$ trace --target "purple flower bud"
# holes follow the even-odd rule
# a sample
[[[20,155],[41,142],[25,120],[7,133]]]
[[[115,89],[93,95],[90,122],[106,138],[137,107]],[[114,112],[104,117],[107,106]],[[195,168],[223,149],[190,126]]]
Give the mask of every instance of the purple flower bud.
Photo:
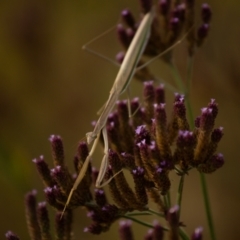
[[[38,239],[38,238],[41,234],[39,225],[37,217],[36,204],[36,196],[37,192],[36,190],[32,190],[32,191],[26,194],[25,199],[26,211],[26,215],[28,227],[29,234],[32,240],[33,239]]]
[[[180,21],[179,18],[175,17],[171,19],[170,22],[170,28],[175,34],[176,36],[179,30],[180,25]]]
[[[109,141],[110,141],[117,146],[119,145],[119,120],[118,117],[116,121],[108,121],[107,128],[106,127],[108,136]]]
[[[148,233],[144,236],[144,240],[154,240],[153,235],[153,229],[150,229],[146,232]]]
[[[155,89],[153,85],[153,81],[147,81],[149,82],[144,82],[144,88],[143,93],[144,99],[145,113],[145,117],[144,121],[145,121],[147,125],[151,125],[151,119],[153,118],[154,110],[154,109],[153,105],[155,101]]]
[[[51,170],[51,174],[54,179],[65,193],[67,193],[71,188],[73,184],[73,180],[72,177],[66,168],[61,166],[57,166]]]
[[[48,203],[52,206],[61,211],[63,209],[63,205],[60,203],[58,202],[66,202],[66,196],[64,195],[63,194],[59,188],[60,187],[55,186],[52,188],[48,187],[44,189],[45,197]]]
[[[99,223],[93,223],[88,227],[84,228],[84,232],[88,232],[94,234],[100,234],[102,232],[103,228]]]
[[[185,20],[185,13],[186,7],[184,3],[177,5],[173,11],[172,13],[172,17],[175,18],[176,18],[182,22]]]
[[[199,116],[198,117],[197,116],[195,120],[194,124],[195,122],[195,127],[198,128],[200,127],[200,123],[201,117]]]
[[[144,208],[147,205],[148,201],[148,199],[145,188],[145,183],[144,174],[145,172],[143,168],[139,167],[138,167],[132,171],[134,181],[135,185],[135,190],[136,196],[138,200],[138,201]]]
[[[51,206],[55,206],[57,202],[57,200],[54,190],[53,192],[53,188],[48,187],[44,189],[45,196],[47,201]]]
[[[148,147],[147,146],[146,141],[144,138],[141,142],[137,143],[138,148],[139,146],[140,151],[143,150],[145,152],[147,152]]]
[[[125,54],[122,50],[120,53],[119,51],[115,57],[116,61],[120,64],[123,62],[125,55]]]
[[[150,12],[152,5],[152,1],[150,0],[140,0],[140,4],[143,12],[145,14],[148,12]]]
[[[165,169],[169,167],[169,162],[168,162],[164,160],[160,162],[159,166]]]
[[[133,234],[131,228],[132,222],[129,220],[125,220],[127,221],[120,221],[119,226],[119,231],[120,239],[123,240],[132,240],[134,239]]]
[[[161,0],[159,1],[159,5],[160,13],[163,15],[167,15],[168,12],[170,8],[170,5],[171,1],[169,0]]]
[[[128,26],[134,29],[135,25],[135,20],[131,12],[127,9],[126,9],[122,11],[121,14],[122,17],[124,21],[125,21]]]
[[[138,143],[143,141],[144,139],[146,143],[149,144],[151,143],[151,138],[149,132],[147,130],[146,125],[141,125],[140,127],[139,125],[135,131],[135,142]]]
[[[56,166],[55,168],[51,169],[51,173],[53,177],[57,179],[60,178],[64,178],[64,175],[62,171],[61,166]]]
[[[201,172],[204,173],[212,173],[218,169],[223,166],[224,162],[224,158],[222,154],[216,154],[211,157],[212,158],[207,159],[207,161],[203,164],[198,165],[197,169]]]
[[[179,93],[175,92],[174,95],[174,102],[175,102],[179,101],[181,98],[185,98],[183,97],[185,96]]]
[[[26,206],[27,206],[29,210],[35,210],[36,208],[36,200],[37,190],[33,189],[35,190],[33,190],[30,192],[26,194],[25,199]]]
[[[209,24],[205,23],[201,25],[198,30],[198,37],[199,41],[201,41],[207,37],[209,30]]]
[[[124,152],[122,153],[121,154],[121,160],[122,158],[123,165],[130,169],[134,169],[136,167],[135,162],[134,156],[131,154]]]
[[[110,121],[107,127],[107,131],[110,132],[116,133],[115,128],[116,130],[116,126],[115,122],[112,121],[111,123]]]
[[[50,170],[46,162],[45,161],[43,156],[39,156],[41,157],[31,160],[36,164],[37,170],[39,173],[43,181],[46,186],[52,186],[56,184],[54,180],[52,179],[51,175]]]
[[[130,39],[130,43],[131,42],[135,34],[136,33],[132,30],[134,29],[128,28],[126,29],[126,33],[129,39]]]
[[[50,225],[48,213],[46,206],[46,202],[39,202],[38,205],[37,210],[38,220],[40,227],[43,239],[51,239],[50,230]]]
[[[99,170],[94,167],[92,167],[92,175],[91,173],[93,181],[95,183],[99,173]]]
[[[10,231],[8,231],[5,235],[6,239],[9,240],[20,240],[20,238],[12,232]]]
[[[164,103],[165,103],[165,97],[164,84],[160,84],[157,88],[156,86],[155,93],[155,101],[157,104]]]
[[[181,118],[185,118],[186,116],[186,108],[184,104],[184,98],[180,98],[179,100],[174,103],[174,111],[177,116]]]
[[[213,110],[210,108],[202,108],[201,111],[202,112],[200,122],[200,126],[204,131],[208,131],[212,130],[213,126],[214,126],[214,122],[215,118],[213,114]]]
[[[215,100],[216,99],[211,99],[210,103],[208,104],[208,108],[211,108],[212,110],[213,117],[216,118],[218,113],[218,105]]]
[[[191,237],[191,240],[202,240],[202,236],[203,228],[201,227],[199,227],[195,229],[194,232]]]
[[[87,157],[89,153],[88,147],[86,143],[87,142],[80,142],[78,146],[78,156],[80,161],[85,161],[85,160]]]
[[[163,172],[163,168],[159,167],[157,167],[156,172],[157,174],[161,174]]]
[[[131,106],[130,104],[132,115],[133,115],[132,119],[131,124],[133,128],[133,129],[137,128],[137,126],[141,125],[143,121],[143,115],[140,107],[140,103],[139,98],[135,97],[137,98],[134,98],[131,102]]]
[[[121,170],[122,168],[122,164],[119,158],[117,153],[111,150],[109,152],[109,162],[114,170],[115,171],[117,172]]]
[[[95,192],[95,197],[96,203],[100,206],[105,206],[103,205],[107,204],[107,199],[105,193],[102,189],[96,189],[94,190]]]
[[[118,24],[117,27],[117,33],[119,40],[124,47],[127,48],[129,45],[131,41],[131,39],[129,39],[129,37],[127,33],[125,28],[124,28],[122,24]]]
[[[132,171],[133,175],[138,177],[139,176],[143,176],[144,174],[144,169],[140,167],[137,167],[137,169],[135,169]]]
[[[210,7],[207,3],[203,3],[205,4],[202,4],[202,19],[204,23],[209,23],[212,17],[212,11]]]
[[[184,146],[188,147],[193,146],[195,144],[195,140],[194,137],[193,132],[187,131],[188,130],[184,131],[180,130],[179,133],[177,141],[178,146],[181,147],[186,147]]]
[[[96,127],[95,126],[97,122],[98,121],[92,121],[91,124],[92,127]]]
[[[104,222],[108,222],[109,223],[115,220],[116,218],[117,213],[118,215],[118,207],[114,205],[110,204],[107,204],[101,208],[102,212],[101,211],[102,218]]]
[[[92,221],[97,222],[103,222],[101,211],[97,211],[93,210],[88,212],[87,213],[87,217],[91,218]]]
[[[162,227],[159,223],[158,221],[154,221],[153,226],[154,226],[153,231],[153,239],[162,240],[164,236],[164,232]]]
[[[174,205],[176,206],[171,207],[168,212],[167,217],[168,223],[169,221],[170,226],[175,228],[179,226],[179,218],[178,214],[179,210],[179,206],[178,205]]]
[[[117,101],[117,111],[121,122],[122,121],[128,122],[129,117],[128,110],[127,100],[123,100],[121,101]]]
[[[223,166],[224,162],[224,159],[223,154],[219,153],[220,154],[214,155],[213,156],[211,160],[211,163],[213,167],[213,168],[217,169]]]
[[[158,166],[153,174],[154,182],[155,182],[155,186],[157,186],[159,191],[160,191],[161,195],[165,195],[169,190],[171,186],[171,183],[168,175],[165,170],[166,168],[167,167],[163,167],[159,166],[159,168]]]
[[[109,152],[109,163],[111,164],[114,174],[119,173],[115,176],[114,180],[114,184],[117,184],[114,186],[117,186],[116,193],[114,193],[115,189],[114,188],[113,194],[118,195],[120,192],[121,196],[122,194],[121,199],[123,196],[128,203],[129,208],[134,207],[136,207],[137,201],[135,195],[129,185],[123,173],[119,171],[123,170],[122,169],[122,165],[123,165],[117,153],[111,150]]]
[[[158,104],[160,105],[155,104],[154,106],[155,110],[155,116],[156,126],[162,127],[167,125],[166,124],[167,118],[165,109],[165,105],[164,103],[162,104]]]
[[[49,139],[50,143],[51,141],[52,151],[52,155],[54,162],[55,166],[58,165],[62,165],[60,166],[64,165],[64,152],[63,143],[61,137],[56,135],[51,135]]]
[[[38,205],[38,210],[43,212],[44,216],[45,215],[47,210],[46,206],[46,202],[39,202]]]
[[[213,130],[212,134],[211,135],[211,140],[214,142],[218,143],[221,139],[223,135],[223,127],[219,127],[219,128]]]
[[[181,3],[183,4],[179,4],[177,7],[178,11],[178,18],[182,21],[186,20],[185,19],[185,14],[186,8],[185,3]]]
[[[136,97],[131,101],[131,108],[134,113],[137,109],[139,109],[140,103],[139,104],[139,99],[140,98]]]
[[[153,85],[153,81],[147,81],[142,84],[144,84],[144,88],[143,92],[144,98],[148,101],[153,102],[155,98],[155,89]]]

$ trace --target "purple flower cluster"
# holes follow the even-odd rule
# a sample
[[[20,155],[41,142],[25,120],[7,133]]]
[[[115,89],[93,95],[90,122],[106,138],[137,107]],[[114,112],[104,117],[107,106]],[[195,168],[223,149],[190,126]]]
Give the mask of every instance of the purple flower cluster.
[[[109,164],[103,181],[109,181],[108,185],[110,196],[110,202],[103,189],[92,189],[99,173],[90,163],[83,179],[74,192],[65,213],[61,214],[78,173],[89,153],[88,145],[84,142],[80,142],[76,154],[73,159],[75,173],[70,173],[65,162],[64,149],[61,137],[56,135],[49,136],[52,149],[53,168],[49,167],[43,156],[33,160],[39,174],[45,186],[44,190],[46,201],[37,204],[36,191],[32,191],[26,195],[26,215],[28,228],[31,239],[52,239],[46,202],[56,209],[55,228],[56,239],[72,239],[72,211],[78,207],[85,207],[92,223],[83,231],[98,234],[107,231],[114,222],[121,218],[131,218],[129,214],[134,211],[145,212],[149,211],[148,205],[151,200],[157,205],[158,213],[166,220],[167,228],[154,221],[144,239],[163,239],[165,233],[169,232],[169,239],[178,239],[178,235],[184,235],[179,229],[185,225],[180,221],[180,209],[178,205],[170,206],[164,201],[171,187],[170,173],[174,172],[180,177],[185,175],[194,168],[203,173],[211,173],[223,166],[224,159],[222,154],[216,153],[218,144],[223,135],[223,127],[215,128],[215,122],[218,112],[218,105],[213,98],[206,107],[201,109],[201,114],[195,120],[194,129],[190,129],[184,95],[176,93],[171,107],[172,113],[171,118],[167,117],[164,86],[160,85],[155,87],[152,81],[143,82],[143,101],[136,97],[130,102],[131,118],[129,118],[129,106],[126,100],[116,102],[116,110],[109,115],[106,127],[109,141]],[[194,1],[180,1],[160,0],[157,5],[155,18],[153,23],[149,40],[144,53],[148,57],[155,57],[168,48],[183,35],[187,33],[188,51],[191,57],[194,53],[194,48],[201,45],[207,35],[212,14],[211,9],[207,4],[202,4],[201,17],[203,22],[196,31]],[[136,31],[138,24],[129,10],[124,10],[121,15],[126,26],[118,25],[117,30],[120,41],[126,50],[127,49]],[[119,232],[121,240],[134,239],[130,220],[120,222]],[[146,67],[134,75],[143,81],[155,78]],[[152,4],[150,0],[141,0],[141,10],[143,14],[151,10]],[[198,227],[193,233],[191,239],[202,239],[202,228]],[[9,240],[17,240],[19,239],[13,232],[7,232],[5,237]],[[162,58],[167,62],[171,61],[172,50]],[[130,187],[129,180],[124,175],[127,170],[133,179]],[[124,53],[120,53],[116,56],[119,62],[123,61]]]

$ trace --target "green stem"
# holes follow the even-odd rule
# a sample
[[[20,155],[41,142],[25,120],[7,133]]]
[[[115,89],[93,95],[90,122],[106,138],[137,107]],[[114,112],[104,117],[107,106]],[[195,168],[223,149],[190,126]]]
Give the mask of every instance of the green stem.
[[[170,191],[167,192],[167,197],[169,209],[172,205],[171,200],[171,198]]]
[[[210,202],[208,194],[206,181],[205,176],[203,173],[199,173],[200,175],[201,186],[202,190],[205,208],[208,224],[209,229],[211,237],[212,240],[214,240],[216,239],[212,215],[211,211]],[[188,117],[189,117],[190,127],[192,130],[194,127],[194,122],[191,105],[190,102],[190,98],[189,94],[191,87],[192,72],[193,64],[193,58],[191,57],[188,62],[187,79],[187,85],[188,83],[187,90],[188,92],[186,101],[187,105]]]
[[[181,228],[179,228],[179,234],[182,240],[190,240],[189,236],[187,235],[185,231]]]
[[[165,219],[165,217],[164,213],[160,213],[155,211],[151,209],[148,209],[148,213],[149,212],[154,215],[156,215],[160,217],[164,217]]]
[[[130,217],[135,216],[140,216],[153,215],[149,212],[143,211],[145,212],[138,212],[128,213],[124,215],[127,216],[132,216]]]
[[[182,196],[184,183],[185,176],[183,174],[180,179],[178,190],[177,199],[177,205],[179,206],[178,219],[180,219],[181,209]]]
[[[186,102],[185,100],[186,104],[187,112],[187,116],[189,121],[190,129],[192,129],[193,131],[194,127],[194,121],[192,109],[191,104],[188,96],[186,99],[185,97]]]
[[[124,218],[132,220],[132,221],[140,224],[141,225],[149,228],[153,228],[154,227],[150,224],[142,221],[130,216],[126,215],[123,215],[120,217]]]
[[[210,233],[211,239],[212,240],[216,240],[216,237],[214,228],[213,219],[212,217],[210,203],[208,194],[206,181],[205,176],[203,173],[200,173],[200,177],[202,189],[204,201],[205,209],[207,217],[208,225]]]
[[[192,81],[191,82],[192,78],[193,68],[194,59],[193,57],[189,57],[188,59],[187,72],[187,94],[188,98],[190,96]]]
[[[182,83],[181,78],[177,70],[175,65],[171,61],[170,67],[176,83],[179,88],[182,92],[186,94],[186,106],[188,115],[188,119],[190,124],[190,129],[194,129],[194,121],[191,104],[190,101],[190,94],[189,94],[191,87],[192,74],[193,62],[193,58],[190,58],[188,62],[187,73],[187,90],[183,85],[183,81]],[[205,175],[202,173],[200,173],[201,185],[204,201],[205,209],[207,217],[208,225],[211,237],[211,240],[215,240],[216,239],[215,234],[213,220],[211,212],[209,196],[208,195],[207,186],[205,178]]]
[[[174,61],[172,61],[171,60],[169,65],[171,69],[171,71],[173,75],[175,83],[176,84],[178,88],[181,93],[185,93],[186,92],[185,87],[179,73],[177,68],[173,62]]]
[[[169,209],[171,205],[170,204],[168,196],[169,195],[165,195],[163,196],[164,204],[167,210]]]
[[[185,94],[186,99],[187,111],[188,118],[190,125],[190,129],[193,129],[194,127],[194,119],[191,105],[190,100],[191,85],[192,81],[192,77],[193,61],[194,57],[189,57],[188,61],[187,72],[187,86]]]
[[[137,219],[127,215],[123,215],[120,217],[132,220],[134,222],[141,224],[141,225],[149,228],[153,228],[153,225],[150,224],[146,222],[141,221]],[[161,227],[164,229],[162,230],[169,231],[169,229],[165,227]]]

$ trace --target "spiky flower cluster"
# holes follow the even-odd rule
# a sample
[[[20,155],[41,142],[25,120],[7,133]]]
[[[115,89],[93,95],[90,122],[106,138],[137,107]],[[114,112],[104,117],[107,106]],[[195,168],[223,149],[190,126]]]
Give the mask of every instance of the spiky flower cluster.
[[[43,156],[33,160],[45,186],[44,190],[46,201],[57,210],[55,227],[57,239],[72,239],[73,234],[71,228],[73,210],[79,207],[86,207],[88,217],[92,219],[92,223],[83,231],[95,234],[107,231],[115,220],[122,218],[131,218],[132,211],[138,211],[149,214],[151,212],[147,204],[152,200],[158,208],[157,214],[165,219],[166,227],[154,221],[144,239],[162,239],[165,232],[169,232],[169,239],[178,239],[178,235],[185,236],[180,227],[184,226],[180,220],[179,205],[170,206],[166,197],[171,186],[169,175],[173,171],[181,178],[194,168],[203,173],[212,173],[224,164],[223,154],[216,154],[218,144],[223,135],[223,127],[215,128],[215,122],[218,112],[218,105],[213,98],[206,107],[201,109],[201,114],[195,120],[195,128],[190,130],[190,124],[186,116],[185,96],[176,93],[173,101],[171,118],[167,117],[164,86],[154,87],[153,81],[144,82],[143,97],[142,104],[138,98],[131,100],[130,106],[133,116],[129,119],[128,102],[124,100],[116,102],[116,110],[109,115],[106,128],[109,142],[109,164],[104,181],[111,180],[108,185],[111,201],[109,201],[103,189],[92,189],[99,173],[90,163],[83,179],[73,194],[65,214],[61,218],[61,214],[76,177],[89,153],[88,147],[85,142],[80,142],[73,162],[75,169],[75,174],[70,173],[65,162],[63,143],[60,136],[52,135],[50,139],[52,150],[53,168],[49,167]],[[189,56],[193,55],[195,46],[200,46],[207,34],[211,17],[211,10],[207,4],[202,5],[202,17],[203,23],[195,33],[194,12],[194,2],[189,0],[180,3],[179,1],[160,0],[156,9],[157,14],[153,23],[151,35],[144,54],[150,57],[158,56],[162,51],[170,47],[183,33],[187,33]],[[31,239],[52,239],[46,203],[42,202],[37,205],[36,198],[36,190],[26,194],[26,213],[29,232]],[[129,10],[124,10],[121,14],[128,28],[119,25],[117,29],[119,37],[124,47],[128,47],[138,26]],[[134,239],[131,230],[131,221],[120,222],[119,230],[121,239]],[[136,74],[137,79],[146,80],[153,75],[145,68]],[[148,0],[141,0],[142,13],[146,13],[151,9],[152,3]],[[202,228],[197,228],[190,239],[196,240],[202,238]],[[129,182],[124,176],[125,171],[130,171],[134,186],[130,187]],[[9,240],[19,240],[15,234],[8,232],[5,237]],[[163,58],[167,62],[171,62],[171,51]],[[124,55],[120,54],[117,59],[121,61]]]
[[[212,15],[210,6],[206,3],[202,5],[200,12],[202,22],[200,25],[195,22],[195,5],[194,1],[190,0],[173,1],[167,0],[159,0],[155,7],[155,17],[152,25],[150,37],[143,55],[152,58],[157,57],[166,50],[172,47],[172,45],[179,40],[181,41],[181,37],[186,36],[188,44],[188,55],[193,56],[195,51],[195,47],[200,47],[203,43],[208,34]],[[117,27],[117,32],[119,40],[124,49],[128,48],[138,27],[139,23],[135,19],[130,10],[126,9],[121,12],[121,16],[124,24],[126,25],[120,24]],[[155,79],[152,73],[148,71],[147,66],[136,73],[134,76],[140,80]],[[150,11],[153,4],[151,0],[139,0],[142,15]],[[161,58],[168,63],[172,61],[172,51],[167,51]],[[124,57],[124,52],[119,52],[116,57],[117,61],[121,63]],[[139,64],[143,65],[143,59]]]
[[[135,210],[142,211],[148,211],[148,203],[151,199],[156,205],[168,223],[169,227],[168,231],[172,234],[177,234],[179,225],[181,227],[180,219],[171,217],[171,213],[178,213],[178,207],[168,208],[163,200],[163,196],[167,193],[171,186],[169,175],[171,171],[175,171],[178,175],[186,174],[190,169],[195,168],[204,173],[212,173],[223,165],[224,161],[222,154],[215,154],[218,143],[223,135],[222,128],[214,128],[214,123],[218,110],[217,103],[213,100],[203,109],[200,116],[196,118],[194,131],[190,131],[188,122],[186,118],[186,110],[183,96],[175,94],[172,110],[172,118],[168,122],[165,107],[163,84],[155,88],[152,81],[144,83],[143,104],[141,108],[138,97],[131,101],[131,111],[137,113],[129,120],[127,101],[118,101],[116,110],[108,117],[107,129],[110,146],[109,155],[109,167],[105,176],[106,180],[118,173],[108,184],[111,197],[114,203],[110,204],[103,189],[95,189],[93,194],[91,188],[97,176],[97,171],[90,166],[83,180],[73,195],[63,219],[72,215],[71,211],[77,207],[84,206],[93,222],[85,231],[97,234],[108,230],[112,223],[126,214]],[[63,209],[75,178],[88,154],[88,147],[84,141],[79,144],[78,151],[73,161],[76,171],[72,176],[64,162],[64,152],[62,140],[59,136],[52,135],[50,138],[54,167],[50,170],[42,155],[33,161],[46,187],[44,191],[48,203],[59,211]],[[32,235],[47,229],[41,226],[46,220],[41,212],[45,207],[45,203],[40,203],[38,208],[34,207],[33,192],[26,197],[27,212],[29,229]],[[133,188],[129,187],[129,182],[125,177],[122,169],[126,169],[131,173],[134,184]]]

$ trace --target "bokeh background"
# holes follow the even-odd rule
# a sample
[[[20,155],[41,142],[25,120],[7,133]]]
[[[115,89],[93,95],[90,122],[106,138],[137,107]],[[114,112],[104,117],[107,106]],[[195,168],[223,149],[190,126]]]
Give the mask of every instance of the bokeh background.
[[[15,1],[0,1],[0,137],[0,235],[3,240],[6,230],[12,230],[23,239],[29,239],[25,222],[24,209],[24,194],[32,189],[38,189],[38,201],[44,201],[43,187],[31,159],[43,155],[51,165],[50,145],[48,139],[51,134],[59,134],[63,138],[68,165],[72,168],[72,161],[78,142],[91,128],[91,121],[96,119],[96,112],[106,100],[112,83],[118,70],[115,66],[81,50],[81,46],[118,22],[121,9],[128,7],[138,16],[139,10],[138,0],[102,1],[87,0],[69,1],[15,0]],[[239,219],[240,215],[240,176],[239,172],[240,164],[239,140],[240,130],[240,67],[240,53],[239,49],[240,35],[239,27],[240,17],[240,2],[236,0],[225,1],[209,0],[213,13],[213,19],[209,36],[203,47],[197,51],[194,64],[192,98],[195,116],[199,115],[201,107],[205,107],[211,98],[215,98],[219,104],[219,114],[216,125],[224,127],[224,136],[217,151],[224,153],[226,162],[223,168],[211,175],[207,176],[213,214],[218,239],[240,239]],[[187,231],[191,233],[196,226],[203,226],[205,231],[205,239],[209,239],[197,171],[192,171],[187,178],[184,190],[182,219],[187,226]],[[85,211],[81,208],[75,212],[75,223],[74,228],[76,239],[93,239],[118,238],[118,223],[114,224],[108,232],[98,236],[82,233],[83,228],[89,224]],[[120,47],[117,42],[116,34],[112,32],[92,45],[95,50],[113,59]],[[184,74],[186,66],[186,46],[183,42],[176,50],[176,62]],[[155,74],[171,82],[168,68],[158,60],[152,67]],[[133,96],[141,95],[141,83],[133,81],[131,91]],[[147,232],[146,228],[134,225],[134,232],[136,239],[142,239],[141,235]],[[97,167],[101,158],[101,146],[93,159]],[[173,93],[168,92],[168,106],[173,99]],[[202,1],[196,1],[196,10],[198,14]],[[172,188],[172,194],[176,190],[176,186]],[[147,219],[152,222],[153,218]]]

